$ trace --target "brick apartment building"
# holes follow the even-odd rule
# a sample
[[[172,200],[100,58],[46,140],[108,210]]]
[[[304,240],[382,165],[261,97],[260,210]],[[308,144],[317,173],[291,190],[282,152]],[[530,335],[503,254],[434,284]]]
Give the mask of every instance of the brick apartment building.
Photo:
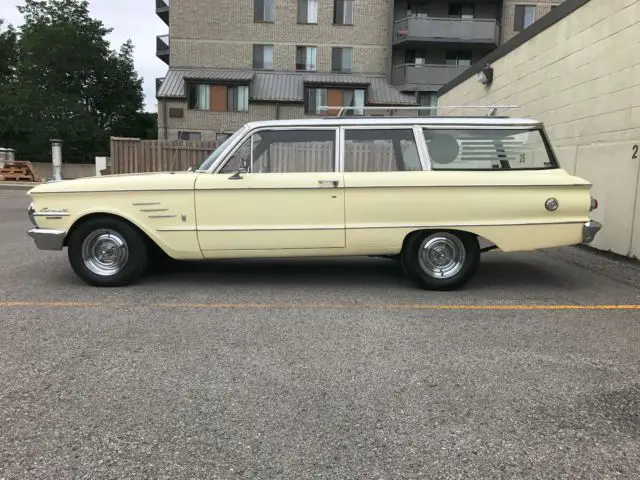
[[[477,60],[545,14],[562,0],[471,0],[463,3],[440,0],[416,2],[407,0],[156,0],[156,12],[169,27],[169,34],[157,36],[157,56],[169,65],[167,76],[157,81],[159,138],[221,140],[250,120],[299,117],[320,114],[318,106],[382,106],[435,105],[437,90]],[[361,115],[363,110],[353,110],[352,114]]]

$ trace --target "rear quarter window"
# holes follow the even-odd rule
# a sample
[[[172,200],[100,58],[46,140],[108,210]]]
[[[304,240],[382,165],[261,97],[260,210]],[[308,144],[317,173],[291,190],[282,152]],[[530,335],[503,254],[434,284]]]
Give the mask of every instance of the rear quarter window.
[[[536,170],[558,168],[540,129],[519,130],[509,129],[423,129],[432,170]]]

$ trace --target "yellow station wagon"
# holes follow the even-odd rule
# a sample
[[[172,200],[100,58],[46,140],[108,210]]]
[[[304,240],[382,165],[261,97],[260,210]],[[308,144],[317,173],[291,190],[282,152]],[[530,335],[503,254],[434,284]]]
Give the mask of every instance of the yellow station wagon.
[[[175,259],[196,260],[231,258],[335,256],[383,256],[397,259],[408,278],[421,288],[436,290],[456,289],[466,283],[477,270],[481,253],[490,249],[521,251],[591,242],[602,226],[588,217],[598,202],[590,196],[591,183],[561,169],[541,123],[535,120],[505,117],[440,117],[338,116],[323,118],[250,122],[233,134],[193,171],[104,176],[48,183],[31,188],[29,215],[35,227],[28,232],[40,250],[60,250],[68,246],[68,258],[73,269],[82,280],[96,286],[118,286],[133,283],[145,270],[158,250]]]

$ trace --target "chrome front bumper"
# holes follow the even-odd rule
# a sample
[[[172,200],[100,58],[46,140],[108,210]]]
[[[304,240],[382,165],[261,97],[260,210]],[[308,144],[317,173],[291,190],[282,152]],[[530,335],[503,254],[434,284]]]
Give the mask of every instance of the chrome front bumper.
[[[589,244],[593,241],[597,233],[602,229],[603,225],[596,221],[590,220],[584,224],[583,229],[582,238],[583,236],[583,243]]]
[[[29,236],[33,238],[38,249],[43,250],[62,250],[66,233],[65,231],[35,228],[28,231]]]

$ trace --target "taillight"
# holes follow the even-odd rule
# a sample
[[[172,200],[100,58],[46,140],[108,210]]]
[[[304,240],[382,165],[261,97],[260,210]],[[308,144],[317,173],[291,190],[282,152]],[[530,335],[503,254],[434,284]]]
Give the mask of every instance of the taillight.
[[[592,197],[591,198],[590,211],[592,211],[598,208],[598,201],[596,198]]]

